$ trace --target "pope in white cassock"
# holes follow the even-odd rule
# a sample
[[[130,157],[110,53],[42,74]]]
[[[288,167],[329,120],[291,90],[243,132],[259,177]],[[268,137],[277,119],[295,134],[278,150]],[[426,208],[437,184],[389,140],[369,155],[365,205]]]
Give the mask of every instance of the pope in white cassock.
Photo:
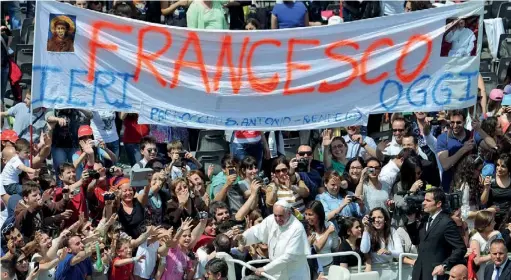
[[[475,44],[476,38],[472,30],[465,27],[465,20],[460,19],[455,28],[448,33],[445,38],[445,41],[452,44],[450,50],[448,54],[449,57],[459,57],[470,56]]]
[[[280,280],[310,280],[310,276],[309,267],[307,261],[307,255],[310,255],[310,248],[304,227],[301,222],[292,215],[292,209],[290,204],[282,200],[278,200],[273,207],[273,214],[264,219],[263,222],[249,229],[243,233],[246,245],[250,245],[258,243],[264,243],[268,244],[270,262],[262,268],[257,269],[256,274],[260,276],[262,271]]]

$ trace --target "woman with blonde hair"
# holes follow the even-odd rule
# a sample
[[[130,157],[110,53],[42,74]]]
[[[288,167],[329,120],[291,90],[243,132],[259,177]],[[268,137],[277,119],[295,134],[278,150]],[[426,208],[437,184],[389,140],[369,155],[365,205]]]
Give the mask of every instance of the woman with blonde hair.
[[[469,252],[474,252],[476,255],[474,259],[475,265],[479,266],[477,273],[477,279],[484,279],[484,273],[485,267],[487,262],[491,260],[491,256],[489,254],[490,245],[493,240],[498,238],[502,239],[501,232],[494,230],[495,224],[495,220],[494,213],[490,211],[486,210],[476,212],[478,213],[475,216],[474,223],[474,227],[476,232],[470,239],[470,245]]]

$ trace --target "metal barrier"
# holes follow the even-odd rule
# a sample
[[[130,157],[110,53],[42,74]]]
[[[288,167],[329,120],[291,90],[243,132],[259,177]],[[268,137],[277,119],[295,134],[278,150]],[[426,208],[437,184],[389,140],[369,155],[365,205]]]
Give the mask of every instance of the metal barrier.
[[[307,259],[313,259],[325,257],[347,256],[351,255],[356,257],[357,259],[357,273],[361,273],[362,269],[362,262],[361,258],[356,252],[352,251],[347,251],[345,252],[341,252],[322,254],[316,254],[307,256]],[[252,264],[257,264],[268,263],[271,261],[268,259],[264,259],[262,260],[256,260],[250,261],[245,264],[250,265],[248,266],[244,266],[243,265],[242,272],[242,278],[245,277],[246,269],[247,267],[252,270],[255,270],[250,267],[249,266]]]
[[[240,260],[234,259],[227,259],[224,261],[229,262],[231,262],[243,266],[242,273],[242,278],[246,277],[245,276],[245,269],[248,268],[253,271],[257,270],[256,269],[256,268],[252,266],[248,263],[246,263]],[[263,272],[261,275],[271,280],[275,280],[277,279],[268,274]]]
[[[398,280],[402,280],[403,262],[403,258],[406,257],[411,257],[415,259],[418,257],[418,254],[406,253],[402,253],[399,255],[398,264]]]

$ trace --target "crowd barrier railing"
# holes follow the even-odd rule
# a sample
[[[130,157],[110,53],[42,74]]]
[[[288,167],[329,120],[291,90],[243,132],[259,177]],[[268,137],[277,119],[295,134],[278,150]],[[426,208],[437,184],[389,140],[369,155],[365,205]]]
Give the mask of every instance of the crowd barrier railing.
[[[397,280],[404,280],[410,279],[412,266],[403,264],[404,257],[408,257],[414,259],[418,258],[418,254],[408,253],[400,253],[397,264],[398,275]],[[349,269],[351,273],[361,273],[364,267],[361,260],[360,256],[356,252],[352,251],[345,252],[340,252],[324,254],[319,254],[311,255],[306,258],[313,259],[325,257],[345,256],[352,255],[357,258],[357,266],[356,271],[354,267],[350,268]],[[255,268],[251,265],[256,264],[263,264],[271,262],[269,259],[262,259],[260,260],[253,260],[246,263],[238,260],[228,260],[243,266],[242,271],[242,277],[246,277],[246,270],[247,268],[255,272]],[[373,265],[373,270],[379,270],[396,268],[396,262],[394,262],[384,266],[377,265]],[[262,274],[269,279],[275,279],[269,275],[265,276],[267,275]],[[403,279],[404,274],[410,274],[407,278]],[[509,253],[507,257],[511,258],[511,253]],[[406,270],[410,270],[405,273],[403,272]],[[395,280],[397,279],[389,279],[391,280]]]
[[[398,280],[402,280],[403,272],[403,261],[404,257],[407,257],[415,259],[418,257],[418,254],[408,253],[402,253],[399,255],[398,264]]]
[[[245,276],[245,272],[246,268],[247,268],[255,272],[256,268],[249,264],[251,262],[246,263],[240,260],[234,259],[227,259],[224,261],[229,262],[230,262],[241,265],[243,267],[242,272],[242,278],[246,277]],[[275,280],[277,279],[268,274],[263,272],[261,275],[264,277],[265,277],[270,280]],[[266,262],[269,262],[269,260],[266,260]]]
[[[357,273],[361,273],[362,271],[362,262],[361,258],[356,252],[352,251],[348,251],[344,252],[339,252],[323,254],[316,254],[307,256],[308,259],[312,259],[328,257],[347,256],[355,256],[357,259]],[[253,264],[262,264],[270,262],[270,260],[268,259],[264,259],[260,260],[255,260],[245,263],[251,266]],[[252,270],[255,270],[247,266],[243,266],[242,271],[242,277],[245,277],[246,273],[246,268],[248,268]]]

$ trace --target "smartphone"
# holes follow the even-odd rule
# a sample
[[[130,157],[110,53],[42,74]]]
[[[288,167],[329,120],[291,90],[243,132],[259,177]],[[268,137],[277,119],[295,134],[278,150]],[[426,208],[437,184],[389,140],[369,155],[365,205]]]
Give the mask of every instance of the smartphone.
[[[35,262],[34,265],[34,271],[40,270],[39,269],[39,262]]]
[[[69,189],[65,188],[63,188],[62,191],[63,194],[68,193],[69,193]]]
[[[354,200],[354,196],[350,195],[348,195],[344,198],[349,199],[353,201]]]
[[[235,169],[229,169],[229,174],[227,175],[236,175],[237,173]]]
[[[374,174],[375,172],[375,168],[372,167],[368,168],[368,172],[367,170],[368,174]]]
[[[185,151],[181,151],[183,152],[179,152],[179,156],[180,158],[184,158],[187,152]]]

